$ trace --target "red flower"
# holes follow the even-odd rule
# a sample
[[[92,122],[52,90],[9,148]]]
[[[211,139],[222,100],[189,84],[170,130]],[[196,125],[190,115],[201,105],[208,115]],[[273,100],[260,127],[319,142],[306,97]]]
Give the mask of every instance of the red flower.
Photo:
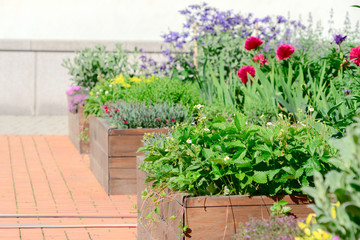
[[[124,123],[127,124],[128,122],[128,120],[124,120]]]
[[[276,53],[276,57],[278,61],[289,58],[294,52],[295,50],[294,46],[285,43],[281,45],[280,45],[277,50]]]
[[[244,84],[246,84],[248,80],[248,74],[249,74],[253,77],[255,76],[255,72],[256,72],[255,68],[251,66],[243,66],[242,68],[237,71],[238,76]]]
[[[158,118],[155,119],[156,122],[160,122],[160,119]]]
[[[165,123],[168,123],[168,120],[165,120]]]
[[[247,38],[245,42],[245,49],[249,51],[258,47],[264,42],[259,38],[252,36],[248,38]]]
[[[351,48],[350,55],[350,60],[356,64],[358,66],[360,66],[360,46],[355,47],[357,48]]]
[[[262,65],[267,65],[268,61],[268,59],[265,59],[264,55],[263,54],[259,54],[255,56],[254,56],[252,60],[256,62],[261,64]]]
[[[173,118],[169,121],[174,122],[175,122],[175,118],[174,120]]]

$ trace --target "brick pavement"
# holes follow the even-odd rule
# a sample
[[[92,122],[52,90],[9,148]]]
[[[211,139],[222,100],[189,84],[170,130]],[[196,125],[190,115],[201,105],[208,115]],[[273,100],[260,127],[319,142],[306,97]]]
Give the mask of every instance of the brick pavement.
[[[35,214],[80,214],[113,215],[136,214],[132,206],[136,203],[136,196],[107,196],[86,164],[87,159],[79,154],[67,136],[17,135],[0,135],[0,213]],[[97,229],[93,228],[67,229],[47,229],[0,229],[0,239],[8,240],[17,239],[64,239],[77,240],[88,239],[95,240],[100,239],[109,240],[113,239],[126,240],[136,239],[136,229],[124,228],[111,228]],[[137,219],[74,219],[70,218],[62,219],[49,219],[45,218],[35,219],[0,219],[0,224],[78,224],[135,224]]]

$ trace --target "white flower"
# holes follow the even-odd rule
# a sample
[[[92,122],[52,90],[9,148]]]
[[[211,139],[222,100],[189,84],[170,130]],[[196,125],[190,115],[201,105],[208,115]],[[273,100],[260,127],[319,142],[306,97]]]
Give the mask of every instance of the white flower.
[[[105,91],[105,95],[106,95],[110,92],[107,91]]]
[[[199,104],[197,105],[195,105],[194,108],[201,109],[202,106],[203,108],[203,105]]]
[[[262,118],[264,117],[264,114],[263,114],[259,117]]]
[[[266,125],[269,126],[273,125],[272,122],[267,122]]]
[[[188,139],[186,142],[190,144],[191,143],[192,143],[191,139]]]
[[[202,129],[206,132],[210,131],[210,129],[206,128]]]
[[[100,89],[100,92],[104,91],[102,90],[104,89]]]
[[[306,124],[302,123],[304,122],[299,122],[300,125],[306,127]]]
[[[308,109],[311,113],[312,112],[314,111],[314,108],[311,106],[309,106]]]
[[[101,93],[97,92],[96,91],[96,95],[99,95]]]
[[[205,116],[200,119],[204,120],[206,119],[206,118]]]
[[[230,159],[227,155],[224,159],[225,162],[229,160]]]
[[[277,115],[281,118],[284,116],[282,115],[284,114],[280,113]]]
[[[112,84],[109,84],[110,89],[112,86]]]
[[[169,152],[169,149],[165,149],[165,152]]]

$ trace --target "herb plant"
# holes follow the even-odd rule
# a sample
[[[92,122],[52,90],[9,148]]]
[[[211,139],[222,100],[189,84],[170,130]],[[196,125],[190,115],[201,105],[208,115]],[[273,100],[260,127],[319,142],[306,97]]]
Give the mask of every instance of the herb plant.
[[[283,200],[278,201],[280,202],[274,202],[273,206],[269,208],[272,212],[272,215],[279,217],[283,217],[288,215],[292,210],[291,207],[287,206],[286,207],[287,202]]]
[[[91,89],[95,86],[99,79],[108,79],[113,78],[117,76],[121,73],[128,75],[133,74],[134,69],[136,69],[136,64],[133,65],[129,64],[129,57],[121,47],[120,45],[117,45],[114,52],[106,51],[106,47],[102,45],[99,45],[94,48],[86,48],[77,53],[72,62],[69,57],[63,61],[62,66],[69,70],[68,72],[74,85],[82,87]]]
[[[114,103],[112,103],[103,106],[103,115],[106,120],[111,124],[119,128],[158,128],[171,127],[175,125],[185,121],[189,119],[189,109],[179,104],[157,103],[151,104],[149,105],[144,102],[132,102],[128,103],[122,100],[119,100]]]

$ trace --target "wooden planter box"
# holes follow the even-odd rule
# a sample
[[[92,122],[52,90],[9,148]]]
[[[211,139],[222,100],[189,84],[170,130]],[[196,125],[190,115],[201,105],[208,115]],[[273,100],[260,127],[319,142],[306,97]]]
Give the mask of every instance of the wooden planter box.
[[[89,124],[88,119],[85,118],[83,113],[84,109],[82,105],[79,105],[76,113],[74,113],[68,112],[69,137],[77,149],[81,154],[85,154],[89,153]]]
[[[311,202],[304,196],[289,196],[277,197],[255,196],[254,197],[237,195],[233,196],[209,196],[191,197],[186,194],[179,194],[170,201],[168,200],[162,201],[160,205],[160,222],[154,224],[150,221],[145,219],[151,208],[148,203],[141,199],[141,192],[150,184],[144,184],[146,174],[138,169],[138,193],[137,206],[139,210],[137,228],[138,232],[137,239],[142,240],[154,239],[183,240],[185,239],[208,240],[231,239],[236,233],[239,223],[244,223],[248,221],[249,217],[268,218],[271,214],[270,208],[274,203],[284,199],[292,209],[292,214],[297,218],[306,218],[312,211],[307,205]],[[178,227],[180,223],[188,226],[186,234]],[[143,161],[143,157],[138,157],[138,165]],[[175,216],[175,219],[171,219],[170,216]],[[156,226],[155,230],[152,226]]]
[[[167,133],[168,129],[121,129],[111,128],[109,124],[104,119],[96,117],[92,117],[89,121],[90,133],[90,168],[108,195],[125,194],[137,194],[136,167],[136,156],[143,154],[135,152],[143,145],[141,141],[145,133],[153,132],[158,133],[160,132]]]

